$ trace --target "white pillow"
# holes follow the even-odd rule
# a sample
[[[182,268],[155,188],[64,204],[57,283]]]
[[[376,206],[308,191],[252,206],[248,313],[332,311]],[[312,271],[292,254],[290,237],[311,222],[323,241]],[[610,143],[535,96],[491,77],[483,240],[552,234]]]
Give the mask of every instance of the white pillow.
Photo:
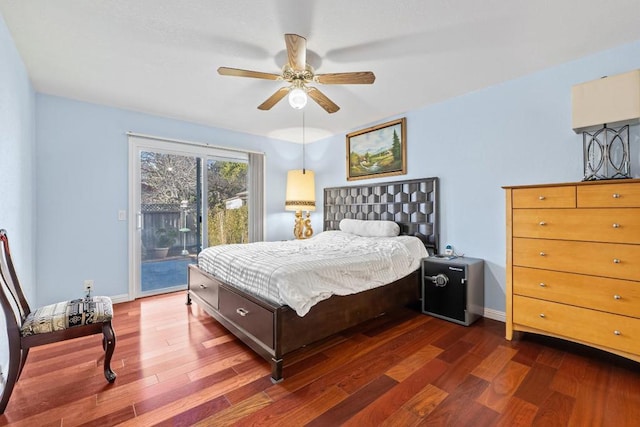
[[[379,220],[365,221],[367,220],[343,219],[340,222],[339,227],[341,231],[365,237],[391,237],[398,236],[400,232],[400,228],[398,224],[392,221]]]

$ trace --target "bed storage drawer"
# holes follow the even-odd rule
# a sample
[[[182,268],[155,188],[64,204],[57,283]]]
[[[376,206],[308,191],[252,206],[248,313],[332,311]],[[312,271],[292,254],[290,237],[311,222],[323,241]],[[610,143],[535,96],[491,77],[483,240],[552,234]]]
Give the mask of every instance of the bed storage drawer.
[[[218,305],[219,295],[218,297],[220,283],[211,277],[206,275],[195,265],[190,265],[188,269],[189,279],[189,291],[201,299],[215,309],[218,309]]]
[[[248,299],[225,286],[221,286],[219,292],[219,312],[226,318],[257,338],[263,343],[271,348],[274,348],[274,312]]]

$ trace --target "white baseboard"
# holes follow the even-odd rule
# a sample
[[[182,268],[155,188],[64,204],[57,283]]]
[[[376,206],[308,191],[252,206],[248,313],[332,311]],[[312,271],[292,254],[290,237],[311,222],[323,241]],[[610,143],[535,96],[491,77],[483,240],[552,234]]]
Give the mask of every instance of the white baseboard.
[[[499,311],[485,308],[484,311],[484,317],[494,320],[504,322],[506,322],[506,313],[504,312]]]
[[[117,303],[127,302],[131,301],[128,294],[120,294],[122,295],[111,296],[112,303],[116,304]]]

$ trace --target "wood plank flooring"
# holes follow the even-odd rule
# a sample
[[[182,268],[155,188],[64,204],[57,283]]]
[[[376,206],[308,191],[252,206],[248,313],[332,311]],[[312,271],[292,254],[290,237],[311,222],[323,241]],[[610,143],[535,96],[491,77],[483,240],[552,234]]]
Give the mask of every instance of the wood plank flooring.
[[[114,325],[118,339],[112,366],[119,376],[112,386],[103,379],[100,337],[94,336],[33,349],[0,425],[31,426],[125,425],[138,426],[228,425],[391,426],[430,425],[457,426],[640,426],[640,364],[579,345],[527,334],[513,343],[504,339],[504,324],[483,318],[468,328],[409,310],[381,317],[300,351],[284,369],[285,382],[275,385],[270,382],[270,366],[231,335],[196,305],[187,306],[182,292],[115,305]]]

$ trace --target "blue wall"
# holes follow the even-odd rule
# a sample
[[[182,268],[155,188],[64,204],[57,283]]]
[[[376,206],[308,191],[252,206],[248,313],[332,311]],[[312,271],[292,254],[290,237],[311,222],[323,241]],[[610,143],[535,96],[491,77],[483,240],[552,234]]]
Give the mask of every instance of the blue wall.
[[[35,218],[36,202],[35,179],[35,94],[28,77],[26,70],[2,17],[0,16],[0,77],[0,170],[2,174],[2,183],[0,187],[0,227],[7,229],[11,242],[12,252],[27,295],[31,298],[35,297],[36,291],[34,285],[36,268],[34,263],[35,247]]]
[[[35,95],[23,63],[17,51],[3,19],[0,14],[0,206],[0,227],[7,230],[11,243],[12,254],[16,263],[16,268],[27,296],[33,302],[36,296],[35,279],[36,275],[35,252],[35,217],[36,203],[34,157],[35,149],[35,127],[34,123]],[[7,372],[8,357],[8,346],[5,335],[0,332],[0,372]],[[0,331],[5,331],[4,316],[0,313]]]
[[[582,177],[582,137],[571,130],[571,85],[640,68],[640,41],[533,74],[406,114],[408,174],[394,179],[440,176],[441,242],[452,244],[457,252],[486,260],[485,285],[486,307],[501,312],[505,311],[505,197],[501,186],[509,185],[580,181]],[[316,170],[317,188],[345,185],[346,138],[341,135],[310,145],[309,168]],[[631,131],[631,172],[636,177],[640,176],[640,126],[632,126]],[[359,129],[374,125],[364,124]]]
[[[37,214],[38,270],[39,283],[38,301],[42,304],[65,298],[77,297],[81,294],[83,279],[95,279],[95,292],[112,296],[121,296],[128,293],[128,237],[127,221],[117,221],[117,210],[128,210],[128,142],[126,131],[262,152],[266,154],[266,207],[267,213],[266,240],[277,240],[289,237],[292,219],[283,211],[286,172],[296,159],[290,157],[298,145],[139,113],[51,96],[37,94],[37,166],[38,210]]]

